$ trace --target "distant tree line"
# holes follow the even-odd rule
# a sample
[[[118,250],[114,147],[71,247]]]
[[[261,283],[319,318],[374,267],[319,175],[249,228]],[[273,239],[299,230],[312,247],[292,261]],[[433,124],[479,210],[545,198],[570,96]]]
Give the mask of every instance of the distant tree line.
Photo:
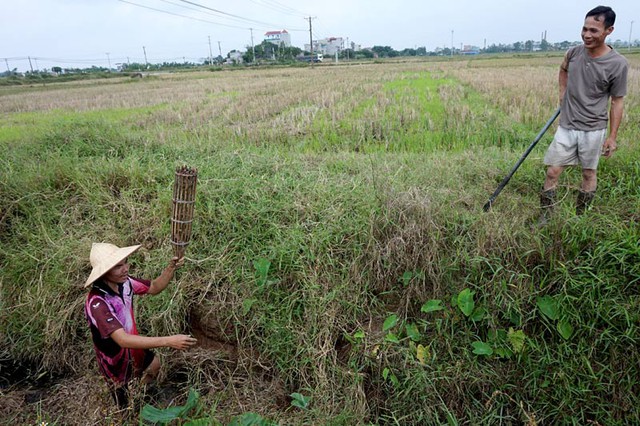
[[[280,45],[265,40],[254,46],[247,46],[244,53],[233,51],[229,52],[226,58],[219,56],[211,58],[203,58],[200,63],[190,62],[134,63],[117,64],[116,70],[101,66],[94,66],[86,68],[63,68],[56,65],[50,69],[31,71],[20,73],[16,69],[0,72],[0,77],[16,80],[20,78],[31,80],[44,80],[56,77],[62,77],[71,75],[86,74],[90,76],[103,75],[107,76],[115,71],[124,72],[130,72],[189,69],[205,66],[219,66],[230,63],[238,66],[240,61],[233,58],[240,57],[245,64],[262,63],[262,64],[275,63],[287,64],[295,62],[298,57],[311,54],[297,47]],[[357,60],[377,58],[385,58],[427,56],[446,56],[473,53],[520,53],[536,51],[546,52],[551,51],[565,51],[570,47],[580,43],[567,41],[555,43],[550,43],[545,40],[538,42],[531,40],[514,42],[510,44],[492,44],[483,48],[476,48],[471,52],[449,47],[437,48],[429,52],[425,47],[407,48],[400,50],[396,50],[389,46],[383,46],[377,45],[370,48],[355,50],[350,48],[339,50],[338,57],[343,60]],[[618,49],[629,47],[628,41],[614,40],[611,44]],[[631,46],[640,46],[640,41],[635,40]]]
[[[242,56],[243,61],[246,63],[251,63],[257,61],[272,61],[282,63],[287,63],[295,61],[297,56],[303,54],[303,50],[297,47],[291,46],[285,46],[282,42],[280,45],[264,40],[260,44],[253,46],[247,46],[246,51]]]

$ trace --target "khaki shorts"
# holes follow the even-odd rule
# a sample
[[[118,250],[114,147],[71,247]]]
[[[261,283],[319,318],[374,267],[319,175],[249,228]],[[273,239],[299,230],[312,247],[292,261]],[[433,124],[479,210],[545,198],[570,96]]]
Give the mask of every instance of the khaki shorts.
[[[583,169],[597,169],[601,152],[606,136],[606,129],[590,131],[573,130],[564,128],[559,126],[547,151],[544,158],[544,164],[548,166],[567,166],[580,164]]]

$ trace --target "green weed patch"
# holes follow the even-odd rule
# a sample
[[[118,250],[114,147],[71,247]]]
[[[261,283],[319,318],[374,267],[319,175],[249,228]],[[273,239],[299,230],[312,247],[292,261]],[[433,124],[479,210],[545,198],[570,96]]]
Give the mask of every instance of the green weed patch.
[[[538,130],[533,122],[545,122],[544,111],[521,110],[532,122],[512,120],[513,111],[491,101],[483,91],[454,75],[451,65],[442,62],[317,69],[314,79],[337,82],[332,92],[324,84],[289,99],[284,94],[294,78],[307,82],[309,69],[264,70],[270,77],[263,87],[259,72],[215,73],[217,87],[196,97],[139,108],[7,114],[0,123],[0,363],[28,360],[42,379],[61,374],[64,380],[42,391],[37,404],[5,409],[13,423],[107,421],[112,404],[98,375],[82,308],[91,241],[144,245],[131,259],[133,276],[154,278],[170,258],[169,236],[173,172],[182,163],[199,169],[193,238],[187,252],[187,263],[162,295],[137,300],[138,325],[143,335],[190,333],[198,337],[198,347],[185,353],[159,348],[164,370],[155,392],[177,389],[177,395],[161,400],[145,394],[140,418],[159,422],[182,421],[197,424],[359,424],[500,424],[634,424],[639,420],[640,274],[639,181],[637,131],[632,125],[622,128],[620,139],[626,142],[613,159],[602,161],[597,199],[585,217],[574,216],[574,197],[580,171],[571,170],[562,178],[557,216],[544,228],[534,228],[542,173],[539,148],[521,168],[490,213],[482,213],[483,203]],[[6,407],[24,406],[24,389],[2,388]],[[202,76],[189,75],[179,88],[200,93]],[[516,82],[526,67],[509,68]],[[488,59],[475,72],[492,72]],[[632,93],[629,115],[638,114]],[[264,93],[262,105],[252,91]],[[252,90],[238,88],[238,78]],[[88,412],[86,400],[98,406]]]

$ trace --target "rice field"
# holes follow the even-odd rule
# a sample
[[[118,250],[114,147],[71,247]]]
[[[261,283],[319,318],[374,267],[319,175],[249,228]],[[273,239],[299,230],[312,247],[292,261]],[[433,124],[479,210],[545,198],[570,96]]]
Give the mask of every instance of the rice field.
[[[0,419],[7,424],[136,424],[145,403],[161,408],[185,404],[191,389],[199,392],[195,408],[183,417],[209,424],[242,424],[252,415],[266,424],[628,424],[640,423],[640,292],[640,129],[640,55],[631,52],[628,93],[616,156],[600,163],[598,195],[588,216],[576,217],[572,211],[581,173],[568,169],[559,186],[561,202],[555,219],[545,228],[536,228],[538,193],[545,175],[541,160],[553,129],[541,141],[487,214],[481,207],[557,107],[557,72],[561,57],[541,55],[424,61],[371,62],[308,67],[239,69],[151,75],[142,79],[119,78],[0,89]],[[137,300],[138,326],[146,336],[189,332],[200,341],[195,349],[183,352],[158,349],[164,368],[153,389],[135,389],[133,410],[117,412],[100,377],[82,310],[91,242],[104,241],[120,245],[144,245],[131,259],[133,276],[155,278],[172,253],[169,241],[173,171],[182,164],[199,169],[194,230],[185,265],[162,295]]]

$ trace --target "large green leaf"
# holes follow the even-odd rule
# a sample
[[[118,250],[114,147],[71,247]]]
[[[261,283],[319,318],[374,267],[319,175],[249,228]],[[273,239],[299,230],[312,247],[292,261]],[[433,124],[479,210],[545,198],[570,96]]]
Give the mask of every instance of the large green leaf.
[[[511,346],[514,352],[518,353],[523,351],[525,344],[526,340],[526,336],[523,330],[515,330],[511,327],[508,332],[508,339]]]
[[[476,322],[480,321],[484,319],[487,313],[486,309],[482,307],[479,307],[474,309],[470,317],[472,321]]]
[[[559,311],[557,303],[555,299],[551,296],[545,296],[537,298],[537,305],[541,312],[545,316],[551,320],[557,320],[559,316]]]
[[[195,390],[196,389],[191,388],[189,394],[186,404],[182,407],[182,411],[181,414],[182,416],[186,416],[192,409],[196,407],[197,404],[200,397],[199,393]]]
[[[261,415],[252,412],[248,412],[234,418],[232,420],[229,424],[229,426],[269,426],[276,424],[265,420]]]
[[[473,349],[474,347],[473,353],[479,355],[483,355],[488,356],[493,354],[493,350],[491,346],[487,343],[481,341],[477,341],[472,343]]]
[[[267,279],[271,263],[270,261],[264,258],[261,258],[253,262],[253,265],[256,272],[257,282],[258,287],[262,287],[267,283]]]
[[[427,313],[444,309],[442,305],[442,301],[437,299],[432,299],[423,304],[421,308],[421,312]]]
[[[292,398],[291,405],[302,409],[307,409],[311,398],[305,396],[300,393],[296,392],[290,394],[291,398]]]
[[[407,271],[403,273],[401,280],[403,284],[405,287],[408,286],[412,279],[414,275],[412,272],[408,271]]]
[[[164,409],[160,409],[148,404],[143,407],[141,413],[141,417],[145,420],[151,422],[155,424],[166,424],[174,420],[179,419],[182,412],[183,406],[169,407]]]
[[[416,342],[420,341],[421,337],[421,334],[418,329],[416,325],[412,323],[407,323],[405,327],[406,333],[409,338],[413,341]]]
[[[187,403],[183,406],[168,407],[164,409],[160,409],[148,404],[144,406],[141,412],[141,416],[143,419],[153,423],[165,424],[177,419],[182,419],[186,417],[189,412],[197,405],[200,396],[195,389],[191,388],[188,396]]]
[[[457,304],[459,308],[465,316],[469,317],[472,313],[474,309],[475,305],[473,297],[475,293],[467,288],[459,292],[457,299]]]
[[[366,336],[365,332],[364,331],[360,329],[353,334],[353,338],[354,338],[357,340],[361,340],[365,338]]]
[[[400,343],[400,341],[398,337],[393,333],[389,332],[385,337],[385,340],[392,343]]]
[[[421,344],[418,344],[417,348],[416,349],[416,358],[417,358],[421,365],[425,365],[428,360],[431,356],[429,349]]]
[[[557,329],[560,334],[565,340],[569,340],[573,333],[574,329],[572,325],[567,321],[559,321],[557,325]]]
[[[507,347],[503,347],[497,347],[493,349],[494,353],[498,356],[502,358],[509,358],[513,355],[513,351]]]
[[[398,319],[397,315],[393,314],[394,315],[391,315],[384,321],[383,326],[383,331],[386,331],[394,327],[397,323]]]

